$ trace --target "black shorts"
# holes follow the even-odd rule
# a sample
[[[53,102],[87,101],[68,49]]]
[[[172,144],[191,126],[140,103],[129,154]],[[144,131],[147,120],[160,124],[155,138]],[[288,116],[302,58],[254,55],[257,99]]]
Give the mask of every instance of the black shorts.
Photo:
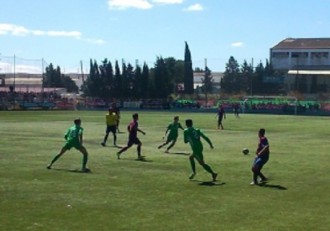
[[[107,126],[106,131],[107,134],[111,132],[114,134],[115,134],[117,129],[115,128],[117,128],[116,125],[110,125],[112,126]]]
[[[140,145],[142,144],[140,140],[136,137],[137,138],[129,138],[127,145],[128,146],[132,146],[133,144]]]

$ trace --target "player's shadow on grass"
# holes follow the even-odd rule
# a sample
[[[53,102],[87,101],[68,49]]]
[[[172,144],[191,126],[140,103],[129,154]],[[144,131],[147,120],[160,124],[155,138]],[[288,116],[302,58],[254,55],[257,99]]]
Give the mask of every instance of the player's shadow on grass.
[[[68,169],[56,168],[52,168],[49,170],[62,171],[74,173],[82,173],[86,174],[87,173],[91,173],[91,171],[87,172],[83,171],[79,169]]]
[[[287,190],[287,188],[283,186],[279,185],[277,185],[266,183],[262,183],[264,184],[259,184],[260,187],[271,188],[277,189],[280,190]]]
[[[190,181],[198,182],[198,185],[203,186],[221,186],[226,184],[225,182],[215,181],[204,181],[196,180],[192,180]]]
[[[130,161],[145,162],[152,162],[154,161],[145,158],[143,159],[134,159],[126,158],[122,158],[117,161]]]
[[[191,154],[190,153],[182,152],[170,152],[166,154],[168,154],[182,155],[183,155],[187,156]]]

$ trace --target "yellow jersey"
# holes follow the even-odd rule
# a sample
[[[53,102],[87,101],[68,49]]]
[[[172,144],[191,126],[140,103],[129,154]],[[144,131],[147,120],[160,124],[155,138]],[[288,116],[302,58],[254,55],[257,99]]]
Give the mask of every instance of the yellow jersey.
[[[117,125],[117,123],[118,117],[116,113],[113,112],[106,115],[106,122],[107,126],[112,126]]]

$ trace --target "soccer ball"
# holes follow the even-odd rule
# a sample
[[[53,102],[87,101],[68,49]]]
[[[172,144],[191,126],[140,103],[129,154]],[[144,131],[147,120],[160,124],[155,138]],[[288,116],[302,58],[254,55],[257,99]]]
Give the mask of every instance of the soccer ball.
[[[249,149],[247,148],[243,148],[242,153],[245,155],[249,154]]]

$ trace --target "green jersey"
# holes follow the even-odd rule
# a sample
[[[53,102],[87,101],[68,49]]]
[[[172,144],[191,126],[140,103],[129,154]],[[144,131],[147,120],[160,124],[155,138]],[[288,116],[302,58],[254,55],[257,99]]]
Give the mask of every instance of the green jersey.
[[[189,127],[184,130],[184,142],[187,143],[189,142],[194,154],[199,153],[201,153],[203,150],[203,145],[200,138],[202,137],[204,139],[211,145],[212,144],[209,138],[202,132],[198,129],[192,128],[194,127]]]
[[[172,122],[174,123],[169,124],[167,128],[167,132],[168,130],[169,132],[168,136],[175,138],[179,137],[178,136],[178,130],[179,128],[183,129],[183,128],[180,123]]]
[[[80,136],[81,136],[83,132],[83,128],[79,126],[75,125],[71,127],[67,130],[67,131],[64,137],[68,143],[69,142],[80,143]]]

